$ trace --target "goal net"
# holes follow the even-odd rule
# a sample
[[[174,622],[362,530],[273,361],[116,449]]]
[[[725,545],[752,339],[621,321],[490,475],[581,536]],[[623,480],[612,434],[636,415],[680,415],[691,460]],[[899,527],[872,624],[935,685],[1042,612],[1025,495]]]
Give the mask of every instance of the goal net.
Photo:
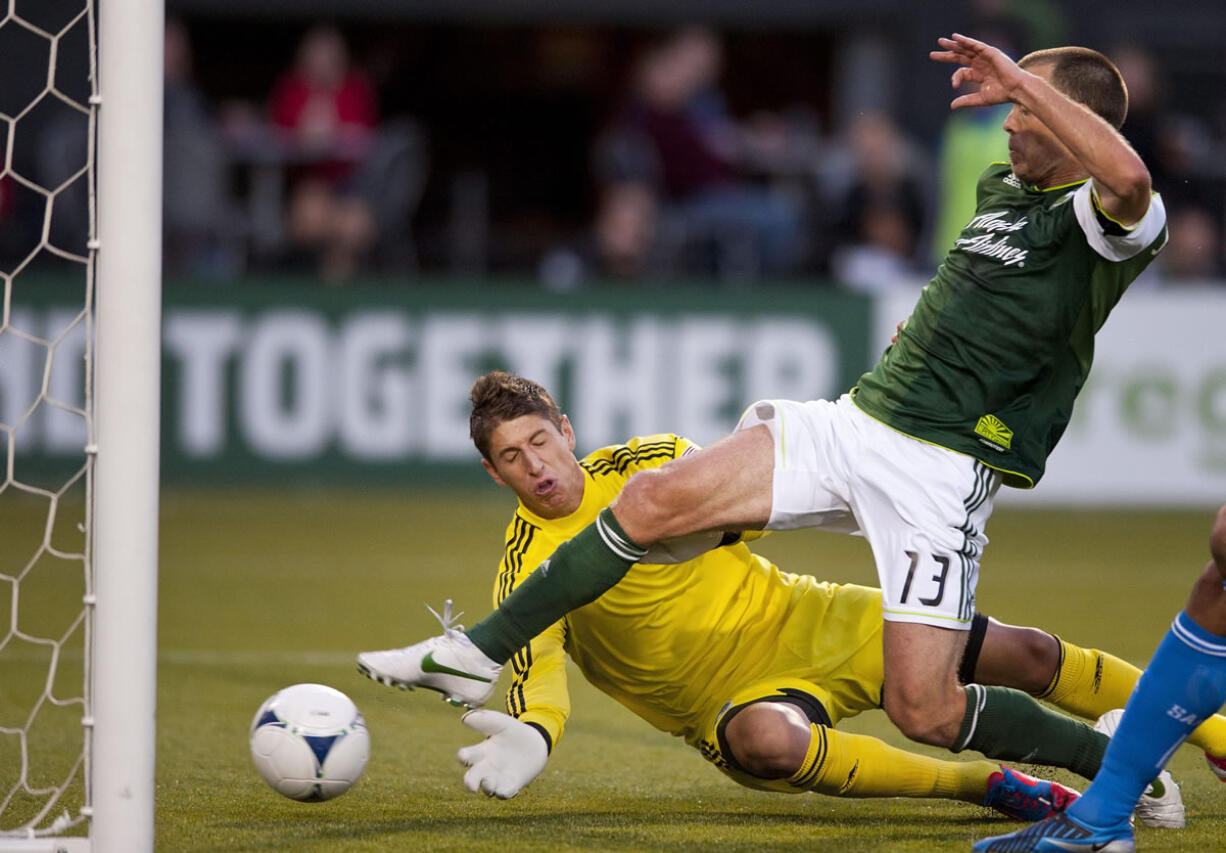
[[[160,248],[161,0],[92,0],[0,0],[0,456],[0,802],[0,851],[144,851],[152,848],[153,717],[156,635],[157,370]],[[120,174],[135,178],[128,199],[119,198]],[[120,42],[106,33],[115,33],[133,19],[144,18]]]
[[[0,444],[6,464],[0,487],[0,834],[5,836],[62,833],[84,822],[88,811],[88,732],[83,723],[90,715],[86,650],[91,615],[84,602],[91,596],[89,502],[93,463],[86,449],[91,440],[92,420],[88,390],[91,357],[93,259],[90,252],[94,109],[90,49],[94,25],[90,4],[16,4],[10,0],[0,31],[0,131],[5,147],[0,183],[0,227],[5,233],[0,256],[3,303],[0,321]],[[41,286],[65,291],[76,285],[77,310],[40,310],[33,291]]]

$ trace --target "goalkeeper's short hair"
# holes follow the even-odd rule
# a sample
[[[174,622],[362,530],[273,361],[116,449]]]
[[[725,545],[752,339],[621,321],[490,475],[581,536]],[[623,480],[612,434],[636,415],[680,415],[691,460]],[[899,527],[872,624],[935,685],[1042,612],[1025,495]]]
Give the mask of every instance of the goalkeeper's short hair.
[[[489,446],[491,434],[502,422],[531,414],[539,415],[546,418],[561,430],[562,415],[551,395],[543,386],[526,378],[496,369],[480,377],[474,383],[469,394],[472,407],[470,418],[470,437],[483,457],[490,461]]]

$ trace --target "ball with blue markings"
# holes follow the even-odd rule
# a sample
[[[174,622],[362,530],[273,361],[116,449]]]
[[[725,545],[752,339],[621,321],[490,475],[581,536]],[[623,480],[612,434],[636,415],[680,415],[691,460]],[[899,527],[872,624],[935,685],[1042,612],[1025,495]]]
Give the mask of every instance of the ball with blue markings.
[[[265,701],[253,719],[249,739],[252,757],[260,776],[278,793],[298,801],[317,802],[334,798],[348,790],[363,773],[369,756],[369,735],[364,719],[352,701],[343,693],[326,685],[305,683],[284,688]]]

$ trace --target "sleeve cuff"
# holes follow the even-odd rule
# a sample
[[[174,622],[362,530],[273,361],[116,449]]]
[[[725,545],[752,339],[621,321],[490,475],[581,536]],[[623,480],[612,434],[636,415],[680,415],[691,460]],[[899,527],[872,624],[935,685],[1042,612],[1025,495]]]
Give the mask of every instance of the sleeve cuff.
[[[525,724],[529,726],[538,732],[544,740],[547,748],[547,754],[551,754],[553,745],[552,738],[546,729],[538,723],[529,721],[525,721]]]

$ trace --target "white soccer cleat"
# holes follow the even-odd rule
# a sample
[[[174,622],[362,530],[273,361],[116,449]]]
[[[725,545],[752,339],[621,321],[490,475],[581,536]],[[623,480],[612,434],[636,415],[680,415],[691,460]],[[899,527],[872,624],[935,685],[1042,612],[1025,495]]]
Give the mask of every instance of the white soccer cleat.
[[[472,708],[481,707],[490,698],[502,668],[477,648],[463,632],[462,626],[454,624],[451,615],[451,601],[447,600],[442,618],[430,608],[443,625],[444,633],[413,645],[402,648],[360,653],[357,658],[358,671],[379,683],[404,689],[424,688],[440,692],[447,702]]]
[[[1175,781],[1169,771],[1163,770],[1147,789],[1138,802],[1135,812],[1138,819],[1146,826],[1156,828],[1181,829],[1186,826],[1186,810],[1179,785]]]
[[[1138,802],[1134,813],[1143,825],[1154,828],[1180,829],[1186,826],[1186,810],[1180,789],[1168,770],[1163,770],[1146,789]],[[1123,709],[1115,709],[1102,715],[1095,724],[1094,728],[1110,737],[1117,730]]]

